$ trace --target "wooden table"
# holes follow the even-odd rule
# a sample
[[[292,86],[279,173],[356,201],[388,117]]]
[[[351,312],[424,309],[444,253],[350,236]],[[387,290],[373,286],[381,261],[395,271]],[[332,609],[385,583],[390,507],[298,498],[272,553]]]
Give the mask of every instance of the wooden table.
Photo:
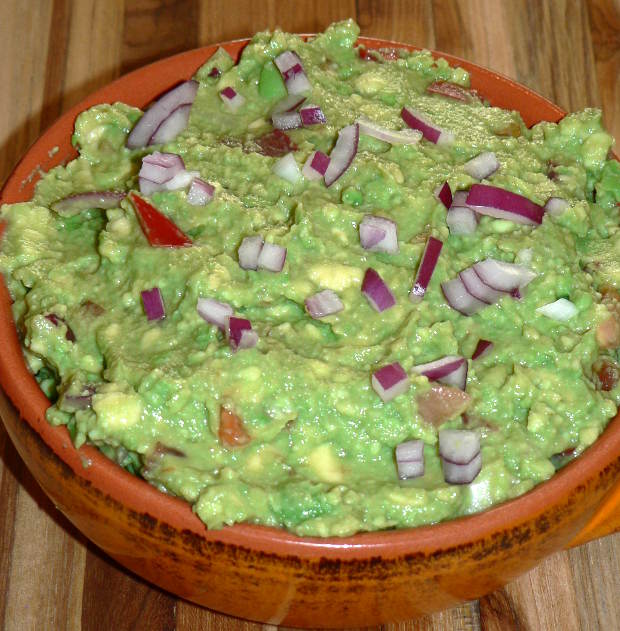
[[[257,30],[279,26],[289,31],[310,32],[321,30],[333,20],[356,17],[365,35],[389,38],[445,51],[495,69],[524,83],[569,110],[590,106],[604,107],[606,125],[620,140],[620,3],[616,0],[420,0],[416,1],[342,0],[225,0],[219,1],[179,0],[1,0],[0,11],[0,181],[4,180],[26,147],[65,110],[96,88],[129,70],[161,57],[208,43],[250,35]],[[77,532],[43,494],[25,468],[0,425],[0,624],[9,631],[80,629],[102,631],[184,631],[200,629],[249,630],[259,626],[200,609],[149,586],[118,567]],[[557,554],[504,589],[475,602],[399,626],[408,629],[568,630],[575,629],[620,629],[620,533],[572,550]]]

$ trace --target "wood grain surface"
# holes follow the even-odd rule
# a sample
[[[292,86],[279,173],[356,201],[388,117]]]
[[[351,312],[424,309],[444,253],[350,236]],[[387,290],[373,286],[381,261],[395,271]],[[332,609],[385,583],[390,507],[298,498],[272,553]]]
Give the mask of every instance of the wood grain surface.
[[[208,43],[250,35],[260,29],[278,27],[304,33],[320,30],[334,20],[352,16],[360,24],[363,34],[399,40],[452,53],[503,73],[533,88],[568,110],[590,106],[603,107],[606,126],[620,139],[620,0],[419,0],[415,1],[335,0],[1,0],[0,11],[0,183],[32,141],[65,110],[93,90],[129,70],[167,55]],[[0,425],[0,626],[9,631],[83,630],[92,631],[186,631],[202,629],[253,631],[261,626],[219,615],[182,601],[149,586],[117,566],[85,539],[58,512],[29,475]],[[619,534],[558,554],[501,590],[484,598],[429,617],[396,625],[385,625],[385,629],[527,630],[620,629],[620,538]]]

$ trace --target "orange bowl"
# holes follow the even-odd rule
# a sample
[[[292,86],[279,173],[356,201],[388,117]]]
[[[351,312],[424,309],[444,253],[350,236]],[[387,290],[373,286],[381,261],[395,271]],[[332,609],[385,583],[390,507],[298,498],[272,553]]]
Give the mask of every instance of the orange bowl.
[[[49,403],[25,365],[11,313],[11,300],[4,283],[0,283],[0,398],[0,414],[16,448],[45,492],[76,527],[114,559],[144,578],[177,595],[220,612],[267,623],[306,627],[365,626],[411,618],[479,597],[498,588],[558,550],[620,529],[620,414],[609,425],[602,436],[583,455],[530,493],[476,515],[426,527],[361,534],[345,538],[300,538],[283,530],[243,524],[209,532],[185,502],[160,492],[140,478],[134,477],[88,445],[75,450],[65,427],[51,427],[44,418]],[[2,204],[30,199],[39,169],[47,170],[76,156],[70,142],[75,115],[96,103],[121,101],[141,107],[179,80],[189,78],[218,46],[209,46],[165,59],[131,73],[102,88],[66,113],[34,144],[12,173],[0,195]],[[471,85],[493,105],[519,111],[527,124],[562,119],[564,112],[545,98],[503,76],[450,55],[437,54],[471,72]],[[413,46],[362,37],[360,42],[370,48],[397,47],[412,50]],[[247,39],[221,44],[237,58]],[[49,151],[54,147],[60,148],[51,158]]]

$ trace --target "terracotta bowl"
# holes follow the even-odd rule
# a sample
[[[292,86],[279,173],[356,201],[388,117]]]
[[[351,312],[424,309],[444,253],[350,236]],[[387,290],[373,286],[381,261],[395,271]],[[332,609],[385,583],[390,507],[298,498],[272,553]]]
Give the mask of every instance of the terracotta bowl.
[[[49,403],[25,367],[10,310],[10,296],[0,282],[0,382],[5,393],[0,398],[0,412],[14,445],[43,489],[74,525],[113,558],[140,576],[177,595],[220,612],[267,623],[306,627],[364,626],[407,619],[479,597],[498,588],[555,551],[620,529],[620,415],[610,424],[604,434],[587,452],[551,479],[525,495],[477,515],[428,527],[356,535],[339,539],[300,538],[281,530],[242,524],[209,532],[186,503],[164,494],[119,467],[90,446],[75,450],[65,428],[53,428],[43,417]],[[140,107],[180,79],[187,78],[217,49],[211,46],[171,57],[129,74],[98,91],[65,114],[31,148],[10,177],[0,196],[3,203],[27,200],[32,194],[34,182],[30,177],[38,168],[48,169],[76,155],[69,141],[76,114],[97,103],[120,100]],[[565,113],[543,97],[493,72],[443,53],[450,63],[466,68],[471,74],[473,86],[494,105],[519,110],[528,126],[542,119],[558,121]],[[361,39],[367,47],[413,47],[375,39]],[[235,57],[246,44],[246,40],[222,44]],[[50,159],[48,151],[57,145],[60,150]]]

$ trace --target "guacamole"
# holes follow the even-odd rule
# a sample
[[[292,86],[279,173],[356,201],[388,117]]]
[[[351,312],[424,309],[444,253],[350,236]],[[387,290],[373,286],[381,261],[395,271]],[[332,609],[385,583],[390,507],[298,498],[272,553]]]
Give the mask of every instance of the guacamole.
[[[67,426],[76,446],[92,443],[113,460],[163,491],[185,499],[210,529],[242,521],[285,528],[300,535],[331,536],[433,523],[473,513],[529,491],[593,443],[617,412],[620,287],[620,168],[609,156],[612,139],[601,126],[601,113],[593,108],[527,129],[518,113],[491,107],[469,88],[468,73],[424,52],[369,52],[356,46],[358,27],[349,21],[335,24],[309,41],[279,31],[256,34],[236,64],[221,50],[196,73],[188,121],[172,140],[129,149],[128,138],[145,113],[122,103],[98,105],[78,115],[72,140],[80,156],[41,177],[32,201],[2,206],[0,220],[7,224],[0,246],[0,268],[14,300],[13,311],[28,364],[50,401],[49,423]],[[486,184],[516,194],[541,209],[551,197],[563,200],[561,212],[544,212],[540,223],[476,212],[469,232],[453,230],[437,189],[447,183],[452,194]],[[446,299],[448,282],[487,260],[514,264],[529,274],[528,282],[466,314]],[[438,443],[439,429],[475,432],[481,469],[469,483],[447,483]],[[340,132],[351,127],[358,136],[352,159],[334,181],[299,173],[313,151],[338,162]],[[310,85],[303,94],[318,121],[273,131],[274,115],[304,77]],[[176,187],[147,189],[138,176],[156,153],[184,163]],[[419,366],[452,356],[466,372],[462,387],[429,377]],[[400,480],[395,453],[398,445],[419,440],[423,471]],[[386,366],[399,366],[402,388],[380,396],[374,374]],[[73,213],[60,201],[94,191],[118,194]],[[440,141],[409,129],[403,107],[441,128]],[[472,175],[471,159],[492,153],[499,166],[482,180]],[[420,268],[431,236],[441,247],[426,281]],[[365,132],[360,119],[404,137],[389,143]],[[283,71],[274,60],[287,51],[295,53],[300,66]],[[199,311],[199,305],[224,309],[223,327]],[[376,245],[392,228],[371,235],[377,223],[395,227],[390,247]],[[152,219],[177,242],[154,241]],[[368,298],[370,284],[386,288],[393,299]],[[366,220],[371,239],[362,246],[360,225]],[[416,276],[424,291],[415,300],[410,297]],[[313,297],[320,296],[327,312],[313,311]],[[258,246],[258,263],[240,265]],[[297,121],[298,104],[287,111]]]

